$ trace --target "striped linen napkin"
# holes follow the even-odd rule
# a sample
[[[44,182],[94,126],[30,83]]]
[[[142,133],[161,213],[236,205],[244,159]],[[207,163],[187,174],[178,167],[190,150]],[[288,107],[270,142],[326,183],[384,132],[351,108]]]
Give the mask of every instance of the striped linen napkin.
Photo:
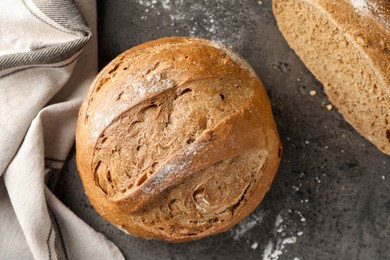
[[[89,85],[97,72],[97,44],[92,32],[96,32],[96,8],[94,0],[7,0],[0,0],[0,7],[0,177],[0,259],[124,259],[119,249],[102,235],[96,232],[76,216],[55,197],[49,187],[57,177],[68,153],[73,144],[78,110]]]

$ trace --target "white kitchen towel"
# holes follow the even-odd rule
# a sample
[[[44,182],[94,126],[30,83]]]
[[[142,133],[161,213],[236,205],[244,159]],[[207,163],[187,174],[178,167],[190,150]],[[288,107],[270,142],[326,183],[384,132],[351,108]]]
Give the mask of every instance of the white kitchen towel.
[[[96,33],[96,5],[94,0],[0,0],[0,7],[0,177],[0,259],[124,259],[119,249],[102,235],[96,232],[76,216],[55,197],[49,188],[54,183],[73,144],[78,110],[88,88],[97,71],[97,48]]]

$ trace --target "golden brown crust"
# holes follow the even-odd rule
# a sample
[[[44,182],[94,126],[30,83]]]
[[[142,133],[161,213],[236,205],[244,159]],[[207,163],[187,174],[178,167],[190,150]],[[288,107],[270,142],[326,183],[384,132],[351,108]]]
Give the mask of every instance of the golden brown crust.
[[[267,95],[259,79],[253,70],[243,59],[226,47],[203,39],[177,37],[160,39],[139,45],[121,54],[103,69],[95,79],[80,110],[76,136],[77,165],[87,194],[92,204],[103,217],[120,228],[137,236],[174,242],[189,241],[225,231],[253,211],[260,202],[269,188],[279,165],[281,148]]]
[[[295,51],[305,64],[324,86],[326,94],[344,117],[359,133],[365,137],[383,152],[390,155],[390,2],[386,0],[342,0],[338,1],[322,0],[273,0],[273,9],[279,27],[290,46]]]

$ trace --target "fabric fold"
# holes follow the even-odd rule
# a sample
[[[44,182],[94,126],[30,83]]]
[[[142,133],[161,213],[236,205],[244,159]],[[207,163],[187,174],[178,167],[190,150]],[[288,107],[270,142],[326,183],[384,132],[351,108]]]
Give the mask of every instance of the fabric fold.
[[[0,174],[3,179],[0,184],[0,229],[3,234],[10,234],[0,238],[0,249],[1,255],[11,259],[26,259],[32,256],[36,259],[123,259],[122,254],[116,246],[91,228],[74,214],[55,197],[48,187],[53,187],[66,158],[74,142],[74,136],[78,111],[89,85],[97,73],[96,8],[96,3],[90,0],[4,0],[0,2],[0,87],[0,147]],[[19,239],[23,233],[24,239]]]

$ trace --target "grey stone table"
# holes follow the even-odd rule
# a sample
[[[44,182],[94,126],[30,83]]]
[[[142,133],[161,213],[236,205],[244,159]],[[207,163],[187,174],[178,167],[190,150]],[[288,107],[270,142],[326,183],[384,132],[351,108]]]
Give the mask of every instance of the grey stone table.
[[[99,48],[100,68],[123,51],[146,41],[166,36],[181,35],[202,37],[228,44],[249,61],[263,81],[269,95],[284,148],[283,159],[273,186],[255,212],[233,228],[225,233],[198,241],[179,244],[171,244],[158,241],[150,241],[126,235],[104,220],[94,211],[85,195],[75,165],[74,150],[72,151],[56,188],[56,195],[82,219],[117,244],[127,259],[333,259],[390,259],[390,157],[380,153],[376,148],[363,138],[345,121],[335,108],[328,110],[329,102],[320,83],[313,77],[283,39],[276,26],[271,7],[271,1],[237,0],[190,1],[180,0],[107,0],[98,2]]]

